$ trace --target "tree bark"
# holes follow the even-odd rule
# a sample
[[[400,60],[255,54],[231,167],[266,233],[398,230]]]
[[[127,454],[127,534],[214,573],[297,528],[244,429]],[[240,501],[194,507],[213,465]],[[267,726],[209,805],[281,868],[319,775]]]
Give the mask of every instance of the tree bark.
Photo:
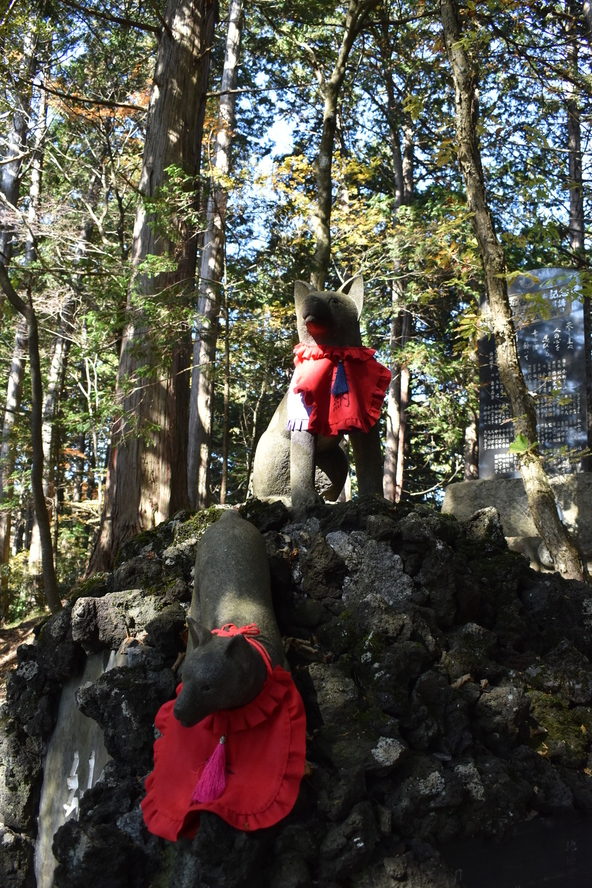
[[[12,508],[5,505],[12,495],[13,487],[11,477],[15,466],[16,458],[14,443],[12,439],[17,413],[20,407],[26,356],[28,346],[26,318],[18,314],[11,365],[9,373],[4,410],[4,417],[0,439],[0,503],[2,507],[0,514],[0,621],[6,619],[9,605],[8,594],[8,576],[7,569],[10,559],[10,544],[12,525]]]
[[[403,258],[397,257],[395,261],[394,278],[391,284],[391,302],[390,349],[392,358],[391,375],[386,404],[386,433],[383,475],[383,488],[385,498],[398,503],[403,493],[405,462],[405,447],[407,435],[407,410],[409,402],[411,377],[408,364],[399,357],[412,336],[412,317],[408,310],[404,277],[405,267]],[[391,152],[395,182],[394,207],[396,211],[412,202],[414,191],[414,147],[411,127],[404,121],[404,114],[397,97],[391,69],[392,57],[388,21],[384,17],[381,22],[381,38],[379,42],[381,53],[387,97],[387,123],[389,128]]]
[[[44,465],[43,486],[46,502],[53,503],[53,521],[57,522],[58,518],[55,506],[56,490],[56,476],[60,445],[60,432],[57,421],[72,333],[72,322],[77,299],[74,295],[66,299],[60,314],[59,326],[54,339],[50,364],[45,389],[42,412],[42,440]],[[29,553],[29,573],[34,580],[42,574],[42,556],[40,535],[38,523],[35,518],[33,525]]]
[[[7,164],[1,187],[10,206],[5,208],[10,214],[10,207],[14,207],[15,226],[17,222],[16,207],[20,194],[21,168],[25,151],[28,147],[30,179],[25,233],[20,235],[24,243],[25,262],[29,266],[36,258],[35,230],[40,202],[45,139],[47,128],[47,96],[42,87],[45,72],[44,67],[35,56],[37,39],[34,35],[27,40],[27,50],[30,54],[27,67],[30,77],[36,70],[38,75],[33,86],[28,90],[26,98],[28,109],[23,105],[15,113],[11,142],[11,150],[20,149],[20,157]],[[39,515],[36,503],[33,520],[32,544],[29,554],[29,572],[32,581],[39,593],[39,602],[43,603],[47,572],[45,565],[47,559],[38,525]],[[9,225],[0,231],[0,254],[9,259],[12,252],[12,238],[17,230],[22,229],[22,219],[18,219],[18,229]],[[41,464],[44,477],[43,486],[47,497],[48,488],[45,473],[51,472],[52,462],[44,441]],[[32,316],[23,321],[28,329],[37,324],[30,294],[28,311]],[[6,536],[3,541],[3,556],[8,560],[9,555],[8,542]],[[8,534],[10,527],[10,515],[4,520]],[[47,431],[42,431],[42,439],[47,435]],[[19,399],[21,386],[16,389]],[[40,381],[38,392],[42,398]],[[12,409],[16,412],[17,406],[14,402]],[[45,47],[45,59],[49,48]],[[49,578],[49,587],[53,581]]]
[[[235,123],[236,88],[240,48],[242,21],[242,0],[231,0],[221,87],[218,126],[215,139],[214,160],[207,209],[207,228],[204,238],[200,267],[195,340],[193,350],[188,446],[188,494],[192,508],[203,508],[209,503],[209,469],[212,429],[212,409],[219,316],[220,312],[224,263],[227,193],[226,179],[231,170],[231,148]]]
[[[43,394],[37,320],[30,294],[27,303],[22,300],[12,285],[4,264],[0,262],[0,285],[11,304],[27,321],[32,396],[31,403],[31,430],[32,450],[31,483],[34,506],[39,528],[41,542],[44,592],[48,606],[54,613],[61,608],[54,563],[50,523],[43,487],[43,453],[42,430],[42,412]]]
[[[338,98],[343,84],[350,53],[356,38],[362,29],[371,10],[377,6],[379,0],[349,0],[345,19],[343,35],[336,62],[329,78],[325,79],[318,70],[317,73],[320,83],[323,100],[323,119],[320,143],[315,165],[317,196],[316,208],[313,223],[313,232],[315,240],[315,249],[312,268],[311,283],[318,290],[323,290],[328,272],[331,253],[331,233],[330,228],[332,204],[332,167],[337,121]]]
[[[399,502],[402,495],[404,479],[404,466],[407,420],[407,410],[410,393],[410,371],[406,362],[396,357],[409,341],[411,334],[411,316],[407,310],[401,307],[402,295],[397,293],[392,299],[393,317],[391,321],[390,346],[393,355],[392,374],[387,395],[387,427],[383,476],[384,497],[394,502]],[[398,281],[392,281],[393,291],[398,291]]]
[[[43,399],[42,416],[43,478],[43,487],[46,503],[52,503],[53,519],[57,521],[55,506],[55,477],[57,458],[57,430],[56,419],[64,376],[65,358],[69,345],[70,323],[68,316],[73,309],[67,305],[73,301],[69,299],[61,313],[59,330],[53,345],[53,351]],[[25,253],[27,264],[33,263],[37,257],[34,232],[38,218],[41,197],[44,150],[47,127],[47,95],[42,88],[35,88],[38,104],[35,125],[32,129],[32,157],[27,218],[28,229],[25,240]],[[39,590],[43,585],[43,556],[40,530],[37,516],[35,512],[31,536],[28,565],[30,577]],[[52,514],[50,510],[49,515],[51,523]]]
[[[583,5],[583,11],[586,23],[590,37],[592,37],[592,4],[591,0],[584,0]]]
[[[128,298],[126,327],[122,338],[117,391],[120,408],[112,433],[111,463],[101,524],[91,562],[90,569],[109,569],[121,544],[137,533],[156,525],[187,504],[187,439],[189,395],[188,375],[190,336],[187,327],[176,333],[168,367],[158,367],[158,352],[146,307],[149,302],[168,310],[171,302],[188,308],[192,300],[196,262],[197,228],[195,217],[199,204],[198,177],[211,45],[217,9],[216,0],[169,0],[159,47],[149,113],[140,189],[144,199],[137,210],[132,255],[133,279]],[[173,165],[183,172],[186,205],[181,216],[171,214],[167,227],[160,226],[144,200],[157,198],[169,181],[168,172]],[[154,274],[141,267],[148,256],[166,257],[175,269]]]
[[[14,111],[11,128],[7,138],[7,152],[0,169],[0,192],[5,199],[0,208],[0,263],[8,264],[12,255],[12,240],[15,228],[15,220],[11,218],[19,199],[21,171],[27,145],[30,89],[24,97],[18,97],[18,104]],[[10,497],[12,490],[10,479],[15,463],[15,454],[12,439],[12,433],[17,412],[20,406],[26,352],[28,346],[26,317],[18,316],[12,360],[8,380],[0,444],[0,504]],[[12,524],[12,511],[3,507],[0,513],[0,619],[5,619],[8,611],[8,575],[7,568],[10,558],[10,540]],[[36,64],[35,53],[36,41],[32,35],[26,41],[26,69],[31,77]]]
[[[479,475],[478,425],[478,417],[474,415],[470,423],[465,427],[463,459],[464,465],[464,481],[477,480]]]
[[[12,118],[12,123],[7,140],[7,152],[3,162],[0,166],[0,192],[6,199],[0,207],[0,262],[7,266],[12,256],[12,241],[17,223],[17,204],[19,199],[21,174],[24,159],[27,155],[27,147],[31,107],[32,84],[38,64],[37,53],[38,40],[33,26],[31,33],[26,36],[24,43],[24,52],[22,70],[22,81],[25,90],[15,93],[16,103]]]
[[[574,0],[567,0],[567,12],[570,17],[570,23],[568,27],[567,57],[568,67],[573,76],[573,81],[567,81],[566,113],[568,152],[569,227],[570,245],[577,265],[584,259],[585,234],[583,171],[580,110],[574,82],[579,75],[578,44],[577,26],[578,22],[578,12]]]
[[[229,423],[230,409],[231,356],[230,351],[230,320],[227,300],[225,300],[224,310],[225,328],[224,351],[224,377],[223,410],[222,455],[222,468],[220,488],[220,504],[225,505],[228,491],[229,461],[230,435]]]
[[[465,185],[468,205],[473,215],[473,224],[484,268],[489,308],[489,321],[495,339],[497,360],[500,378],[509,400],[516,434],[527,442],[527,448],[518,455],[519,467],[533,521],[554,562],[555,569],[567,578],[584,579],[587,572],[576,546],[559,517],[556,502],[538,450],[536,416],[533,401],[527,389],[518,358],[514,326],[507,291],[505,257],[497,237],[487,201],[477,133],[477,102],[476,81],[471,58],[466,49],[456,0],[441,0],[441,15],[446,46],[450,62],[454,87],[457,154]]]
[[[569,225],[570,246],[573,256],[573,262],[576,267],[586,266],[585,249],[585,224],[583,164],[580,109],[575,85],[579,76],[579,51],[578,46],[579,4],[574,0],[566,0],[566,11],[568,15],[567,42],[567,65],[573,79],[566,81],[566,122],[568,157]],[[587,424],[588,453],[582,461],[585,472],[592,470],[592,307],[588,290],[584,288],[583,303]],[[584,12],[590,15],[586,22],[590,25],[590,36],[592,36],[592,14],[588,3],[588,12],[584,3]]]

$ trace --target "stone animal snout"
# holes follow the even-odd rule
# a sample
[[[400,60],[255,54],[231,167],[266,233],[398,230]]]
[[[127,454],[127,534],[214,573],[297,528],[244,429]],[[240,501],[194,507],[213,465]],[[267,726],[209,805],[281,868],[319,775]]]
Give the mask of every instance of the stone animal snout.
[[[317,344],[340,346],[355,346],[361,344],[359,321],[360,301],[342,293],[329,291],[324,293],[310,292],[301,281],[295,289],[295,302],[299,342],[312,345]]]
[[[265,665],[259,653],[240,635],[229,637],[218,637],[190,618],[189,627],[194,647],[186,656],[182,669],[183,686],[174,707],[174,716],[186,727],[192,726],[214,711],[237,708],[251,702],[261,691],[265,682],[267,673]]]

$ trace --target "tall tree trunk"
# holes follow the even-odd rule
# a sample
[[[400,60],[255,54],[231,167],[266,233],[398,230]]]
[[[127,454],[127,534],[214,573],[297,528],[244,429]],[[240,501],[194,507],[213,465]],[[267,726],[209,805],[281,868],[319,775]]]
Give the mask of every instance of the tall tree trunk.
[[[570,246],[575,256],[576,265],[582,261],[584,254],[584,238],[585,230],[584,207],[583,168],[580,111],[575,83],[579,75],[578,44],[578,9],[575,0],[567,0],[566,9],[569,17],[567,49],[568,68],[574,79],[567,82],[566,112],[567,124],[568,157],[569,225]]]
[[[225,326],[224,353],[224,380],[223,403],[223,422],[222,445],[222,469],[220,489],[220,504],[225,505],[228,489],[229,452],[230,438],[229,422],[230,406],[230,391],[231,371],[230,348],[230,321],[228,304],[228,300],[225,298],[224,313]]]
[[[0,208],[0,262],[7,266],[12,256],[12,242],[17,224],[17,208],[20,192],[21,173],[24,159],[27,155],[27,148],[31,110],[32,83],[38,66],[37,51],[37,34],[33,30],[25,37],[22,70],[22,84],[26,86],[15,94],[16,105],[13,112],[11,128],[8,135],[6,155],[0,167],[0,191],[4,199]]]
[[[231,148],[235,123],[236,87],[240,48],[242,21],[242,0],[231,0],[229,14],[218,121],[214,151],[214,159],[207,208],[207,224],[201,256],[195,340],[193,351],[188,443],[188,494],[192,508],[203,508],[208,504],[209,486],[209,469],[212,428],[212,405],[215,374],[215,365],[224,263],[227,193],[226,179],[231,169]]]
[[[411,315],[405,308],[401,308],[402,297],[398,290],[398,281],[392,281],[392,287],[396,292],[392,298],[393,316],[391,322],[390,342],[391,352],[394,357],[391,380],[387,394],[387,427],[383,481],[385,498],[398,503],[402,494],[404,478],[404,466],[407,420],[407,410],[410,393],[410,372],[407,362],[398,358],[398,354],[404,349],[411,336]]]
[[[584,0],[583,5],[583,11],[586,23],[590,37],[592,37],[592,4],[591,0]]]
[[[12,150],[20,148],[21,156],[6,165],[7,171],[3,176],[2,189],[6,188],[16,216],[16,206],[20,193],[20,175],[23,154],[28,146],[30,158],[29,167],[30,180],[24,240],[25,263],[30,266],[36,259],[35,227],[37,222],[41,195],[44,146],[47,128],[47,94],[43,88],[44,73],[43,67],[35,56],[37,42],[35,37],[28,37],[26,48],[30,55],[27,66],[28,76],[32,77],[36,69],[35,86],[28,88],[26,99],[29,106],[27,112],[23,106],[15,113],[14,126],[11,142]],[[29,554],[29,572],[37,590],[39,603],[43,603],[45,582],[44,571],[44,556],[38,525],[38,513],[35,509],[33,526],[32,547]],[[12,251],[11,238],[16,230],[8,226],[0,231],[0,253],[9,258]],[[42,470],[44,474],[51,470],[52,464],[48,450],[44,445],[43,451]],[[3,539],[4,553],[8,558],[8,539]],[[36,318],[22,323],[36,325]],[[29,296],[29,309],[33,313],[32,301]],[[6,520],[9,532],[10,522],[9,515]],[[20,399],[21,385],[16,390]],[[44,479],[44,490],[48,486]],[[48,46],[44,55],[48,56]],[[13,403],[13,411],[18,406]]]
[[[58,416],[65,376],[67,360],[71,342],[73,317],[78,297],[70,296],[66,300],[60,313],[59,326],[54,338],[51,360],[46,382],[42,413],[42,437],[44,464],[43,485],[46,502],[51,503],[51,516],[54,522],[58,521],[56,506],[56,477],[60,446],[60,431],[58,421]],[[29,573],[35,582],[42,578],[42,558],[40,534],[37,520],[34,520],[29,551]]]
[[[477,116],[476,81],[472,60],[466,48],[466,37],[462,30],[457,3],[453,0],[441,0],[441,15],[446,46],[450,62],[455,93],[456,138],[458,158],[466,189],[468,205],[473,215],[473,224],[484,268],[489,308],[489,321],[494,335],[500,378],[509,400],[516,433],[525,443],[525,449],[518,457],[520,471],[533,521],[553,560],[556,570],[568,578],[583,579],[587,573],[577,548],[559,517],[555,498],[544,469],[538,447],[535,407],[525,384],[518,357],[514,327],[507,291],[505,257],[496,235],[492,217],[487,202],[477,132]]]
[[[569,225],[569,236],[574,265],[578,267],[586,265],[585,252],[585,228],[583,163],[581,129],[581,118],[576,86],[579,76],[579,55],[578,44],[580,23],[579,18],[579,3],[575,0],[566,0],[566,11],[568,16],[567,37],[567,65],[572,78],[566,81],[566,122],[568,157]],[[588,450],[592,449],[592,306],[590,296],[585,288],[583,299],[587,425]],[[589,472],[592,468],[592,457],[589,453],[583,460],[584,469]],[[592,27],[592,17],[589,22]]]
[[[54,480],[57,459],[56,450],[57,427],[56,422],[58,406],[64,377],[65,356],[69,345],[70,321],[66,322],[71,309],[67,307],[61,312],[59,333],[54,341],[52,357],[43,399],[42,417],[43,473],[43,486],[46,502],[51,504],[50,519],[58,520],[55,511],[55,489]],[[45,139],[47,128],[47,93],[42,89],[36,89],[38,105],[33,133],[31,176],[27,214],[28,229],[25,244],[26,261],[30,265],[37,257],[34,232],[38,218],[41,197]],[[40,531],[37,514],[35,513],[31,535],[29,554],[29,573],[34,584],[41,590],[43,583],[43,556]]]
[[[28,347],[26,318],[18,314],[12,358],[7,387],[2,430],[0,436],[0,503],[2,507],[0,511],[0,621],[6,619],[9,607],[8,592],[8,574],[7,569],[10,559],[10,543],[12,524],[12,506],[4,504],[12,497],[13,487],[11,478],[16,462],[16,455],[14,443],[12,439],[16,416],[20,406],[26,356]]]
[[[0,286],[16,311],[26,318],[27,324],[32,394],[31,409],[31,430],[32,450],[31,483],[34,506],[39,528],[42,549],[43,583],[45,598],[53,613],[61,608],[54,563],[50,522],[43,487],[43,462],[42,413],[43,393],[39,347],[38,326],[30,292],[26,303],[22,300],[12,285],[4,264],[0,262]]]
[[[61,431],[58,418],[69,353],[72,341],[74,316],[80,299],[80,293],[71,292],[65,299],[60,309],[58,325],[53,341],[43,405],[43,422],[42,431],[44,462],[44,475],[43,484],[47,503],[51,503],[51,514],[54,524],[54,552],[57,559],[57,542],[59,534],[59,518],[57,506],[58,490],[56,483],[59,470],[60,436]],[[42,105],[40,109],[28,214],[30,225],[30,233],[36,220],[41,191],[41,178],[43,155],[42,147],[46,129],[47,93],[42,91]],[[39,582],[42,564],[40,536],[37,521],[33,521],[29,553],[29,573],[33,580]],[[95,224],[91,213],[81,227],[78,242],[73,250],[77,263],[81,263],[86,253]],[[94,212],[100,199],[102,180],[101,173],[102,163],[98,164],[88,189],[86,203]],[[29,237],[26,247],[28,261],[32,262],[35,258],[35,245]]]
[[[182,217],[172,216],[164,230],[144,201],[140,204],[135,225],[132,258],[134,273],[127,304],[127,323],[123,335],[119,365],[117,395],[121,407],[112,432],[111,464],[100,530],[89,569],[108,569],[120,545],[139,531],[152,527],[188,505],[187,488],[188,369],[190,342],[189,330],[183,329],[177,336],[168,365],[160,368],[158,350],[146,309],[147,299],[165,309],[173,303],[187,308],[192,300],[196,262],[197,233],[194,217],[199,205],[198,178],[211,45],[217,9],[216,0],[168,0],[159,47],[149,113],[140,189],[144,198],[157,198],[168,183],[171,166],[183,171],[186,206]],[[175,270],[154,274],[141,267],[148,256],[164,256]]]
[[[20,193],[21,170],[27,149],[31,95],[30,86],[24,94],[16,93],[16,105],[12,117],[11,127],[8,133],[6,154],[0,167],[0,193],[3,199],[0,209],[0,262],[7,266],[12,256],[12,244],[16,223],[16,209]],[[12,490],[10,479],[15,463],[12,435],[16,415],[20,405],[27,341],[27,328],[26,319],[19,315],[17,322],[13,355],[7,386],[5,406],[0,439],[0,508],[6,498],[10,497]],[[10,509],[3,508],[0,512],[0,567],[8,565],[10,557],[10,542],[12,515]],[[25,40],[23,69],[26,80],[32,78],[37,64],[36,53],[37,39],[32,32]],[[6,568],[0,574],[2,602],[0,606],[0,617],[5,618],[8,607],[8,574]]]
[[[3,502],[11,496],[12,488],[10,480],[16,459],[12,438],[12,433],[20,403],[26,353],[28,348],[26,318],[19,315],[17,321],[13,354],[8,380],[0,443],[0,543],[0,619],[5,619],[8,611],[8,577],[7,568],[10,558],[10,543],[12,516],[10,508],[3,507]],[[7,151],[0,168],[0,191],[4,199],[0,209],[0,261],[5,265],[9,263],[12,253],[12,239],[14,235],[16,206],[19,198],[21,171],[27,143],[30,95],[30,90],[25,97],[18,97],[18,105],[14,111],[11,128],[7,138]],[[27,42],[29,56],[26,66],[30,77],[35,65],[34,40],[32,35]]]
[[[331,234],[330,230],[332,203],[332,168],[337,121],[338,102],[347,67],[347,63],[355,40],[364,26],[370,11],[377,6],[379,0],[349,0],[345,19],[343,35],[336,62],[329,78],[325,79],[321,72],[317,70],[317,74],[323,99],[323,119],[320,143],[315,165],[317,193],[317,200],[313,226],[315,245],[311,278],[312,285],[319,291],[324,288],[330,262],[331,250]]]
[[[464,481],[476,480],[479,476],[478,437],[478,417],[474,414],[469,424],[465,428],[463,456],[464,468]]]
[[[407,409],[410,397],[410,371],[407,362],[399,357],[412,336],[412,318],[408,308],[404,281],[405,263],[401,256],[395,260],[394,276],[391,286],[390,352],[392,357],[391,375],[386,404],[386,434],[383,479],[384,497],[392,501],[399,502],[403,492],[407,428]],[[390,136],[391,156],[395,181],[394,210],[412,203],[414,191],[414,153],[413,134],[398,100],[392,73],[392,53],[388,21],[384,16],[381,21],[381,34],[379,40],[387,98],[387,120]]]

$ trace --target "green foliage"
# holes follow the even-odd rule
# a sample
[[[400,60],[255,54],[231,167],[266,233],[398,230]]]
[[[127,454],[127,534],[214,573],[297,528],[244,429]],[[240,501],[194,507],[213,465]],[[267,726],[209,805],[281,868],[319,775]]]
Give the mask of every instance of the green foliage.
[[[179,242],[179,231],[183,230],[185,236],[193,236],[197,234],[201,224],[203,228],[203,221],[196,207],[196,192],[197,184],[195,177],[187,175],[185,171],[176,165],[170,165],[165,171],[165,178],[152,195],[143,197],[144,206],[154,232],[173,244]],[[140,270],[152,274],[162,271],[174,271],[176,267],[174,257],[170,257],[166,267],[159,268],[153,267],[158,258],[166,263],[165,257],[150,256],[140,265]],[[148,259],[150,263],[147,268]]]
[[[508,449],[511,453],[515,453],[518,455],[524,455],[534,450],[538,446],[537,442],[530,442],[526,436],[522,434],[518,434],[510,444]]]
[[[164,378],[178,344],[188,342],[194,310],[194,281],[170,281],[178,259],[174,247],[146,255],[136,272],[154,282],[149,295],[133,287],[130,259],[156,39],[155,33],[96,18],[58,2],[42,9],[24,2],[14,5],[1,33],[0,152],[6,158],[15,114],[24,107],[37,119],[42,94],[30,84],[42,71],[51,92],[43,148],[43,185],[35,219],[28,220],[32,169],[29,132],[18,206],[9,218],[15,233],[11,277],[23,294],[29,287],[40,322],[43,372],[47,383],[56,342],[65,337],[69,350],[54,426],[57,436],[50,462],[57,492],[59,581],[68,586],[82,571],[103,500],[111,431],[122,395]],[[482,330],[483,273],[457,165],[449,74],[435,5],[387,1],[376,8],[353,47],[339,103],[333,186],[331,286],[362,272],[366,282],[366,304],[362,320],[365,339],[392,368],[407,367],[411,376],[406,469],[406,492],[425,498],[463,470],[463,429],[477,411],[478,386],[475,347]],[[347,5],[330,0],[290,0],[276,17],[268,4],[253,4],[246,15],[233,146],[234,170],[223,183],[229,193],[224,288],[226,307],[221,319],[214,399],[212,486],[215,499],[220,488],[224,437],[229,445],[229,501],[245,499],[254,447],[290,379],[295,332],[292,298],[294,280],[310,278],[323,81],[335,66]],[[464,43],[479,67],[480,142],[489,197],[511,274],[546,265],[588,267],[588,253],[575,255],[570,242],[568,203],[572,186],[566,149],[567,102],[577,103],[584,147],[590,139],[590,42],[584,39],[584,22],[561,8],[514,0],[463,4]],[[179,236],[198,236],[204,227],[204,206],[195,206],[195,189],[207,181],[206,148],[199,183],[175,166],[145,206],[156,237],[175,243]],[[30,387],[26,377],[13,440],[16,457],[13,497],[4,504],[24,512],[28,501]],[[115,389],[122,337],[129,322],[150,333],[152,351]],[[223,3],[215,44],[205,129],[208,140],[216,129],[225,15]],[[14,315],[0,299],[0,364],[8,377],[13,345]],[[16,607],[29,606],[22,551],[10,567]],[[289,126],[293,144],[279,151],[270,132],[281,120]],[[131,14],[129,5],[109,0],[101,10],[123,19]],[[404,313],[411,318],[411,336],[403,343],[395,328]],[[154,26],[158,16],[147,6],[133,12]],[[152,427],[137,428],[127,416],[129,432],[149,440]],[[536,445],[517,439],[510,449],[521,454]],[[533,300],[529,311],[542,318],[548,308]],[[589,152],[583,151],[584,179],[590,179]],[[63,310],[73,305],[70,324],[63,330]],[[36,249],[34,260],[25,246],[32,233]],[[578,59],[568,55],[575,29]],[[590,193],[585,190],[584,213],[590,217]],[[413,187],[402,193],[404,171]],[[227,423],[222,410],[227,383]],[[37,47],[29,70],[31,41]]]
[[[0,569],[1,582],[7,586],[7,594],[8,606],[5,620],[7,624],[21,620],[37,609],[38,605],[36,593],[30,578],[28,568],[28,552],[20,552],[11,559],[10,564],[3,564]]]

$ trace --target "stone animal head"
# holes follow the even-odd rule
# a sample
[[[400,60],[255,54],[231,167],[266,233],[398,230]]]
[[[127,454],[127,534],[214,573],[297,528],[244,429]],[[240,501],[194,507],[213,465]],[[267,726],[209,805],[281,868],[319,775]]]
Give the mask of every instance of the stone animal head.
[[[182,669],[183,688],[174,706],[174,715],[185,727],[190,727],[215,711],[240,707],[254,699],[261,690],[266,679],[267,671],[260,654],[240,635],[225,637],[213,636],[210,631],[190,618],[188,622],[193,649],[187,654]]]
[[[299,341],[306,345],[321,344],[331,346],[361,346],[359,319],[363,304],[363,278],[357,277],[352,282],[347,292],[341,291],[316,291],[306,282],[296,281],[294,293]]]

